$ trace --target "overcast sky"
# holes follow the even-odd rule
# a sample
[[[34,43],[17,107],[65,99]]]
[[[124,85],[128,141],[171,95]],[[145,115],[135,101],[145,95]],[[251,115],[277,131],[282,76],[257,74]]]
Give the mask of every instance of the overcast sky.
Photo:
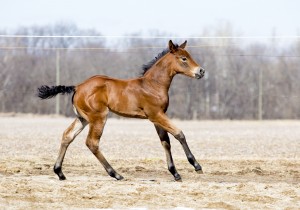
[[[105,35],[122,35],[137,32],[141,32],[146,33],[152,30],[157,30],[180,36],[198,35],[205,27],[207,30],[214,29],[223,22],[228,22],[232,24],[234,31],[237,35],[252,36],[266,36],[271,34],[276,28],[276,35],[300,35],[300,0],[190,0],[82,0],[0,0],[1,4],[0,15],[0,29],[14,29],[20,26],[25,26],[54,24],[60,22],[70,22],[74,23],[81,28],[93,28]]]

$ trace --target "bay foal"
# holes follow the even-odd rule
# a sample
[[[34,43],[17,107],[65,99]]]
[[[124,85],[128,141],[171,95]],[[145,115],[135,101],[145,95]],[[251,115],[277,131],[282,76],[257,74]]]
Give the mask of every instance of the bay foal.
[[[58,176],[60,180],[66,179],[62,171],[62,164],[68,147],[78,134],[83,130],[86,125],[89,125],[89,131],[86,141],[86,145],[97,158],[103,166],[109,175],[119,180],[124,178],[114,170],[105,158],[99,149],[99,143],[106,121],[107,115],[110,111],[122,116],[136,118],[149,119],[154,125],[158,134],[166,154],[168,169],[174,177],[176,181],[180,181],[181,177],[176,170],[172,157],[170,141],[168,133],[174,136],[181,144],[189,162],[193,165],[195,169],[198,173],[202,173],[202,169],[189,148],[183,132],[172,123],[165,113],[167,110],[169,103],[168,91],[173,78],[177,74],[182,74],[194,78],[199,79],[204,76],[204,69],[199,66],[185,49],[187,41],[180,45],[175,45],[170,39],[169,44],[169,48],[161,53],[147,65],[144,65],[144,75],[138,78],[127,80],[120,80],[100,75],[94,76],[76,86],[41,86],[38,90],[38,96],[43,99],[51,98],[58,94],[73,93],[72,103],[74,111],[77,117],[71,125],[64,131],[58,157],[54,167],[54,171]]]

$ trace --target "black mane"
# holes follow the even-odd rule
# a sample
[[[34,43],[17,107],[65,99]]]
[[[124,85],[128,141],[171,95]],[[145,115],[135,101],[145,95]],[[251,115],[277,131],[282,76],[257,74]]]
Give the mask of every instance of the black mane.
[[[142,75],[144,75],[156,62],[170,51],[168,48],[164,50],[160,53],[153,59],[146,64],[145,63],[142,67],[143,71]],[[176,47],[179,47],[177,46],[179,45],[175,44]]]

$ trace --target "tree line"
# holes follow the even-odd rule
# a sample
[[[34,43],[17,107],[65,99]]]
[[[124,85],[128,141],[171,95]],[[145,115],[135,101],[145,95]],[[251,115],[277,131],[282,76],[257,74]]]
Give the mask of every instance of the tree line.
[[[234,39],[211,40],[203,39],[189,39],[188,44],[188,50],[196,61],[206,69],[206,76],[200,80],[196,80],[182,76],[176,76],[170,89],[170,105],[168,111],[168,115],[173,118],[186,119],[300,119],[300,40],[292,40],[288,42],[280,42],[275,39],[246,41]],[[59,83],[65,85],[75,85],[92,76],[98,74],[127,79],[141,76],[142,70],[142,65],[151,60],[167,46],[168,39],[129,39],[77,38],[68,37],[60,38],[30,37],[5,38],[0,37],[0,112],[13,112],[47,114],[54,114],[56,100],[41,101],[36,96],[36,89],[41,85],[56,85],[57,80],[56,69],[59,64],[60,74]],[[27,35],[102,35],[96,30],[83,30],[72,24],[55,24],[57,25],[25,27],[16,30],[14,34]],[[233,36],[232,27],[227,25],[211,31],[205,30],[199,32],[199,36]],[[72,116],[71,96],[60,97],[60,114]],[[160,36],[173,36],[157,31],[153,35]],[[0,30],[0,34],[10,34],[4,30]],[[172,40],[181,44],[184,40]]]

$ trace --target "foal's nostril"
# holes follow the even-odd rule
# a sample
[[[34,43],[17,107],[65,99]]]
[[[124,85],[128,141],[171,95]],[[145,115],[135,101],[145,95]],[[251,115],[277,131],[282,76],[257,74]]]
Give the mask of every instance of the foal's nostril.
[[[205,71],[202,67],[200,70],[201,75],[202,74],[206,73],[205,72]]]

